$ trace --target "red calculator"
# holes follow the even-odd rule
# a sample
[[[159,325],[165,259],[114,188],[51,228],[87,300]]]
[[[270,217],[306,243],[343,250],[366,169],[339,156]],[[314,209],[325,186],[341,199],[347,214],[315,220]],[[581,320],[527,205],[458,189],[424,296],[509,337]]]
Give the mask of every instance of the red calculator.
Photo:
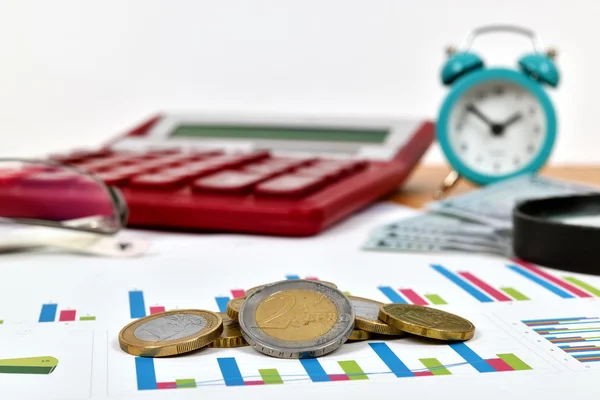
[[[170,230],[216,231],[287,236],[309,236],[317,234],[399,187],[435,139],[433,122],[412,120],[364,120],[313,118],[247,117],[159,114],[112,141],[102,149],[51,156],[54,160],[75,166],[94,174],[108,184],[118,186],[130,208],[129,227]]]

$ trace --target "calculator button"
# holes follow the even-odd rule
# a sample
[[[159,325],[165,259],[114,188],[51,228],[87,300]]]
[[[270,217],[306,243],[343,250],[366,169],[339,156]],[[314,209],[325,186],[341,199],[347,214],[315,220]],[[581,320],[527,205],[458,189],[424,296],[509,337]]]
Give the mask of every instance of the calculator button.
[[[294,166],[284,165],[258,164],[256,165],[250,165],[244,168],[245,172],[264,175],[270,177],[274,177],[274,176],[285,172],[291,170]]]
[[[205,161],[198,161],[182,165],[183,166],[172,167],[160,170],[160,173],[173,174],[183,174],[190,177],[199,177],[209,175],[227,167],[227,164],[222,162],[216,162],[210,159]]]
[[[158,174],[168,176],[182,177],[189,178],[196,176],[195,170],[184,165],[185,166],[173,167],[161,170]]]
[[[130,175],[120,173],[116,172],[105,172],[96,174],[95,173],[95,177],[101,180],[107,185],[114,186],[121,185],[127,182],[130,177]]]
[[[141,174],[146,173],[147,169],[146,167],[142,166],[133,165],[131,166],[125,166],[114,169],[110,172],[113,172],[129,176],[130,177]]]
[[[77,168],[89,173],[94,173],[103,172],[108,170],[114,167],[113,161],[107,160],[101,160],[95,161],[91,161],[76,165]]]
[[[223,154],[221,151],[193,151],[189,153],[188,153],[191,161],[197,161],[206,159],[210,157],[214,157]]]
[[[314,158],[279,158],[273,157],[275,158],[270,158],[263,162],[269,165],[286,166],[292,167],[296,167],[306,165],[314,161]]]
[[[326,183],[324,177],[295,175],[286,175],[271,179],[258,185],[255,189],[255,193],[258,195],[283,196],[288,196],[292,197],[303,196],[312,192],[320,188]]]
[[[199,179],[193,182],[192,187],[192,191],[212,191],[233,193],[237,193],[247,191],[253,186],[259,182],[265,179],[265,175],[244,172],[228,171],[224,171],[222,172]]]
[[[187,178],[186,176],[182,175],[150,174],[146,174],[137,176],[129,180],[128,186],[133,188],[150,189],[171,189],[184,184]]]
[[[295,174],[303,176],[316,177],[320,177],[331,181],[339,178],[343,175],[343,171],[338,168],[326,168],[315,166],[310,166],[304,168],[298,169]]]

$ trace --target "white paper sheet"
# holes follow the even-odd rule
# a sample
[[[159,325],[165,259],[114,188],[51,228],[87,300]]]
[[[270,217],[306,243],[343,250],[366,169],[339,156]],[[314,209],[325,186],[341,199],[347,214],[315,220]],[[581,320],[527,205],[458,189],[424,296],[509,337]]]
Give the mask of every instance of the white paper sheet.
[[[299,239],[217,234],[162,234],[138,231],[130,232],[133,236],[152,240],[147,256],[133,259],[112,259],[59,253],[5,254],[0,261],[0,359],[52,354],[60,361],[54,373],[44,376],[0,374],[0,399],[36,398],[42,392],[45,399],[137,399],[238,398],[259,399],[283,396],[287,399],[303,398],[361,398],[396,394],[426,397],[506,399],[531,398],[585,398],[599,393],[595,380],[600,362],[580,360],[533,331],[522,320],[580,317],[600,318],[599,294],[588,290],[571,291],[574,281],[600,289],[600,277],[538,269],[563,285],[552,282],[546,277],[532,279],[527,270],[504,258],[462,254],[404,254],[367,252],[360,249],[370,230],[387,222],[414,215],[414,211],[388,203],[371,208],[317,237]],[[475,338],[458,347],[411,338],[383,342],[373,341],[347,344],[329,355],[307,362],[269,358],[248,347],[236,349],[205,349],[186,356],[138,361],[118,348],[117,332],[135,317],[158,309],[197,308],[218,311],[232,290],[249,288],[263,283],[286,279],[286,274],[334,281],[342,291],[384,302],[422,302],[468,317],[477,327]],[[276,370],[283,384],[255,384],[262,379],[260,370]],[[448,375],[423,376],[432,358],[444,365]],[[343,380],[347,365],[357,366],[365,373],[360,380]],[[194,382],[197,388],[161,389],[179,381]],[[475,279],[484,290],[457,284],[457,280]],[[508,367],[499,354],[512,361],[518,371],[495,371]],[[592,346],[600,346],[599,333],[586,333]],[[590,319],[585,329],[600,331],[600,323]],[[25,338],[17,332],[31,332]],[[595,354],[593,348],[581,354]]]

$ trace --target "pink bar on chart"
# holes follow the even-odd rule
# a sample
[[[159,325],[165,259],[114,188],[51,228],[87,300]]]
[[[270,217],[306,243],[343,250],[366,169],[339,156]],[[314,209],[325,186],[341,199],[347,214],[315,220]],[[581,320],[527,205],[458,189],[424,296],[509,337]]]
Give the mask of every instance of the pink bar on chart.
[[[158,313],[165,312],[165,307],[163,306],[151,306],[150,309],[150,315]]]
[[[305,278],[307,280],[317,281],[319,279],[316,277],[310,276]]]
[[[263,385],[264,383],[264,381],[260,380],[252,380],[250,381],[244,381],[244,385]]]
[[[512,301],[512,299],[507,296],[481,280],[475,276],[470,273],[466,272],[459,272],[459,275],[466,279],[479,288],[494,298],[499,301]]]
[[[76,317],[76,310],[61,310],[59,320],[61,322],[75,321]]]
[[[327,376],[329,377],[331,381],[346,381],[350,380],[348,376],[345,374],[331,374]]]
[[[503,360],[501,359],[486,359],[488,360],[484,360],[497,371],[499,372],[506,371],[513,371],[514,369]]]
[[[433,376],[433,373],[430,371],[421,371],[419,372],[414,372],[414,375],[417,376]]]
[[[157,382],[157,389],[176,389],[177,387],[176,382]]]
[[[577,296],[587,298],[592,297],[591,295],[576,287],[553,276],[545,272],[531,264],[520,260],[512,260],[516,263],[530,272],[539,276],[563,288],[568,290]]]
[[[235,298],[243,298],[245,295],[245,290],[241,289],[233,289],[232,288],[231,293],[234,299]]]
[[[428,302],[411,289],[399,289],[400,292],[411,302],[416,305],[428,305]]]

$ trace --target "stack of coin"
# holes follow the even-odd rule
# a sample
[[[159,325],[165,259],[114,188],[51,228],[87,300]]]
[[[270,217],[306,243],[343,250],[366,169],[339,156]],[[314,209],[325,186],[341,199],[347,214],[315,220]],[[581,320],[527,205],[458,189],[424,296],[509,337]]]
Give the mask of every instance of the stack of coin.
[[[226,314],[203,310],[175,310],[156,314],[134,321],[120,331],[119,340],[121,348],[130,354],[149,357],[159,357],[186,353],[205,347],[222,348],[249,346],[266,355],[282,358],[305,358],[322,356],[335,350],[345,343],[376,338],[380,340],[392,339],[415,335],[441,340],[461,341],[473,338],[475,328],[472,323],[456,315],[430,307],[395,303],[385,304],[370,299],[346,295],[331,282],[308,280],[287,280],[261,285],[247,290],[245,297],[231,300],[228,304]]]

